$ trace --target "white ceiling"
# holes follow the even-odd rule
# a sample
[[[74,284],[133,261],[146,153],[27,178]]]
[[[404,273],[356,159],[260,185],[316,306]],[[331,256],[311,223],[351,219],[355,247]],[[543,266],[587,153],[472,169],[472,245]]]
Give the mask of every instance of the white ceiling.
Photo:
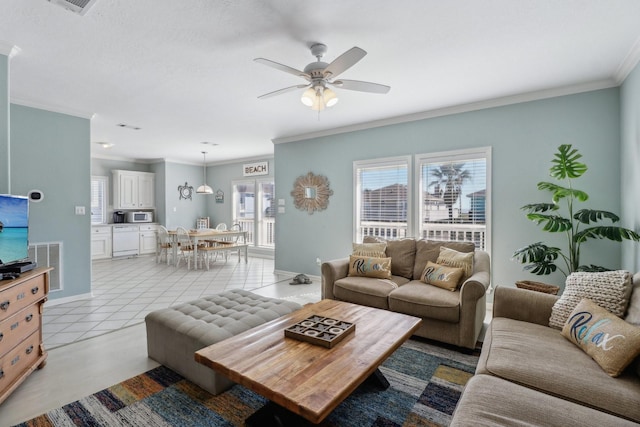
[[[93,156],[150,160],[159,158],[188,163],[201,163],[204,148],[209,162],[273,155],[273,139],[285,141],[300,135],[321,134],[337,128],[357,128],[374,121],[388,123],[390,118],[420,117],[421,113],[542,90],[543,96],[618,85],[640,57],[640,0],[449,0],[323,0],[311,1],[277,0],[97,0],[83,17],[45,0],[1,0],[0,5],[0,52],[16,47],[10,63],[10,102],[91,118],[91,145]],[[391,85],[391,91],[386,96],[336,89],[340,102],[319,115],[299,102],[302,90],[259,101],[256,96],[305,81],[252,61],[259,56],[300,69],[313,60],[308,47],[316,41],[328,45],[327,63],[354,45],[363,48],[369,54],[339,77]],[[95,143],[103,141],[116,144],[106,151]],[[119,122],[142,128],[138,130],[117,127]],[[216,147],[204,147],[202,141],[217,143]]]

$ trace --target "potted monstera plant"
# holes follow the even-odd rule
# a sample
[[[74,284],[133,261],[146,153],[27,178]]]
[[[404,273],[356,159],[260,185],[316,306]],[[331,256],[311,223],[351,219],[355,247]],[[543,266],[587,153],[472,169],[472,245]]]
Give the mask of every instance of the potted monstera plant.
[[[583,155],[570,145],[561,145],[555,154],[550,171],[550,176],[560,183],[548,182],[538,182],[537,189],[551,194],[552,203],[537,203],[524,205],[521,209],[527,212],[527,218],[541,226],[543,231],[554,233],[563,233],[566,237],[566,248],[549,246],[543,242],[534,243],[519,249],[513,255],[514,259],[525,265],[524,269],[536,275],[549,275],[557,270],[566,276],[575,271],[608,271],[605,267],[591,264],[585,265],[580,263],[581,245],[592,239],[606,239],[619,242],[623,240],[640,241],[640,235],[632,230],[613,225],[619,221],[619,217],[614,213],[602,210],[588,209],[577,209],[577,204],[588,200],[588,194],[584,191],[574,188],[574,181],[582,176],[587,170],[587,165],[579,161]]]

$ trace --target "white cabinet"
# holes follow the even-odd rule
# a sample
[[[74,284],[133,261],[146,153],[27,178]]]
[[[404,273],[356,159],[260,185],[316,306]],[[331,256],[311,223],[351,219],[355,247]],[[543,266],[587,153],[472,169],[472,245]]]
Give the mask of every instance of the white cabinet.
[[[156,251],[157,240],[156,236],[157,226],[155,225],[140,225],[139,230],[139,254],[154,254]]]
[[[150,209],[155,208],[155,173],[120,170],[113,170],[113,201],[114,209]]]
[[[103,226],[92,226],[91,243],[91,259],[103,259],[112,257],[112,227],[107,225]]]

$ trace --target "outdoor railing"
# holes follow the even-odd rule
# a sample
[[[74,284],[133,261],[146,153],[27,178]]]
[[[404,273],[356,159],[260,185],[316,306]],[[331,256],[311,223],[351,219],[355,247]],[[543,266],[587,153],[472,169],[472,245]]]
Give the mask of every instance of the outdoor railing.
[[[261,226],[259,232],[260,233],[258,242],[260,247],[275,247],[275,218],[264,218]],[[256,244],[254,233],[254,219],[241,219],[236,222],[240,225],[242,230],[247,232],[247,244]]]
[[[419,233],[420,238],[443,241],[450,241],[471,242],[475,244],[477,249],[486,250],[486,224],[458,224],[436,223],[425,223]],[[380,222],[361,222],[360,232],[360,236],[372,236],[381,237],[387,239],[393,239],[407,237],[407,230],[406,223]]]

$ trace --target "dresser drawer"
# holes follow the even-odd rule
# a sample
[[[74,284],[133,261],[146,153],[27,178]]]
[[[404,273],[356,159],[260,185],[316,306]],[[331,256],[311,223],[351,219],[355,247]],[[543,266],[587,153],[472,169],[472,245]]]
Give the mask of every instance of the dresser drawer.
[[[33,365],[41,355],[40,352],[40,338],[38,332],[35,332],[19,344],[12,350],[4,356],[0,357],[0,391],[4,390],[10,386],[14,381],[27,371],[35,369]]]
[[[38,330],[41,324],[41,309],[43,302],[30,306],[22,310],[4,321],[0,322],[0,358],[8,352],[20,342],[25,337],[31,335],[34,331]]]
[[[48,284],[45,279],[45,275],[39,275],[23,281],[18,281],[11,282],[6,289],[1,289],[0,298],[0,321],[12,316],[24,308],[45,297],[47,294],[48,289],[44,289]]]

